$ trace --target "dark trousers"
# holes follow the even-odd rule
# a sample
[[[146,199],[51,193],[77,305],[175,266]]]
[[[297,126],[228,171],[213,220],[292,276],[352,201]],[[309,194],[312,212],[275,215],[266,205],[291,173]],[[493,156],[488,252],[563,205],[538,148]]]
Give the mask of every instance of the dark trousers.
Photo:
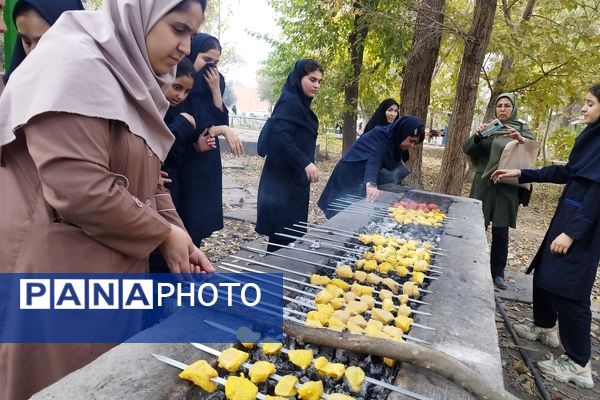
[[[574,361],[581,366],[585,366],[591,358],[591,340],[590,336],[591,324],[591,307],[589,299],[583,302],[556,295],[538,288],[537,288],[534,282],[533,291],[533,312],[535,325],[545,328],[554,327],[558,319],[560,338],[566,354]]]
[[[490,256],[491,274],[493,278],[499,276],[504,278],[504,270],[506,265],[508,253],[509,229],[508,227],[496,227],[492,226],[492,238]]]

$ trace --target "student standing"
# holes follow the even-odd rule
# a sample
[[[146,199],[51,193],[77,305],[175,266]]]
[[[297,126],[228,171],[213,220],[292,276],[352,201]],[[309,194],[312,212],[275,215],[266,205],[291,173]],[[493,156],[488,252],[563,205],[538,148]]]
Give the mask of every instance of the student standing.
[[[258,195],[256,232],[269,236],[269,242],[285,245],[294,240],[277,236],[275,233],[281,233],[285,227],[289,227],[301,221],[307,222],[310,191],[310,184],[318,181],[319,173],[314,161],[318,128],[318,119],[310,106],[320,87],[323,76],[323,67],[314,59],[303,59],[296,62],[286,81],[272,114],[261,131],[257,146],[258,154],[266,157],[260,179]],[[277,251],[280,247],[269,245],[267,251]]]
[[[218,39],[208,34],[200,33],[193,36],[191,52],[187,57],[191,60],[197,73],[194,85],[185,103],[185,110],[191,114],[196,122],[196,134],[185,146],[179,177],[179,197],[175,205],[187,229],[196,245],[216,231],[223,229],[222,186],[222,167],[220,149],[217,139],[215,149],[204,152],[196,152],[196,143],[205,129],[212,138],[223,134],[234,154],[238,156],[244,153],[241,142],[233,130],[228,126],[229,120],[228,111],[223,102],[223,94],[225,90],[225,79],[217,68],[222,49]]]
[[[600,196],[600,84],[595,84],[586,95],[582,109],[583,121],[588,126],[577,138],[566,165],[545,167],[537,170],[496,170],[491,177],[494,183],[501,184],[502,178],[519,177],[519,183],[540,182],[551,182],[565,185],[547,232],[527,272],[534,271],[533,290],[533,323],[515,324],[515,329],[520,336],[530,340],[538,340],[552,347],[559,347],[557,329],[565,351],[561,357],[537,363],[543,374],[562,382],[571,382],[581,387],[592,388],[591,355],[591,310],[590,297],[600,259],[600,208],[597,203]]]

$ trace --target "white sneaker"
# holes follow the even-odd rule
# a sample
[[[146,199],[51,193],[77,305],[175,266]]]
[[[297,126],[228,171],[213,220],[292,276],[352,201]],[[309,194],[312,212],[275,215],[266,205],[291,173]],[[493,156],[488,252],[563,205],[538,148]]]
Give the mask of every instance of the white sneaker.
[[[570,382],[581,388],[592,389],[594,384],[591,372],[591,364],[588,360],[586,367],[582,367],[571,359],[566,355],[562,355],[556,359],[552,358],[549,360],[537,362],[538,366],[543,375],[551,379],[561,382],[566,383]]]
[[[545,328],[539,327],[534,324],[530,322],[520,324],[515,324],[514,328],[518,335],[528,340],[534,341],[537,340],[545,344],[550,347],[554,348],[559,347],[560,343],[557,326],[550,328]]]

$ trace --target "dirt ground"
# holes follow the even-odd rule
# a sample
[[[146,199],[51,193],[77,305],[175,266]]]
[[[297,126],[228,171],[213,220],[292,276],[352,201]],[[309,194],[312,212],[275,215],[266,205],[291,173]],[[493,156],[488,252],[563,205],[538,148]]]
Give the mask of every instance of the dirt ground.
[[[510,234],[508,270],[524,272],[542,240],[557,203],[561,187],[557,185],[545,184],[536,184],[529,207],[521,208],[518,215],[517,229],[511,230]],[[533,375],[526,365],[500,314],[497,311],[497,324],[506,388],[519,398],[526,399],[541,398],[534,381]],[[259,238],[250,223],[236,221],[225,219],[225,228],[206,240],[203,247],[211,260],[218,260],[226,255],[235,253],[246,242]],[[543,379],[544,384],[552,399],[600,399],[600,393],[600,323],[597,319],[592,324],[592,368],[596,386],[594,390],[585,390]],[[234,157],[224,154],[223,161],[226,173],[251,194],[256,195],[263,159],[251,156]],[[315,223],[325,222],[324,215],[315,204],[339,156],[331,153],[328,160],[321,156],[317,165],[320,171],[320,182],[311,186],[311,195],[309,217]],[[443,152],[443,148],[428,146],[424,150],[423,169],[425,190],[432,190],[436,187]],[[503,300],[502,305],[512,324],[532,319],[531,305]],[[549,350],[540,344],[522,340],[521,344],[532,361],[536,361],[548,358]],[[592,300],[600,308],[600,284],[597,277]],[[462,194],[466,196],[469,192],[470,182],[465,182]],[[235,207],[225,204],[225,211]],[[560,355],[560,349],[553,352],[556,356]]]

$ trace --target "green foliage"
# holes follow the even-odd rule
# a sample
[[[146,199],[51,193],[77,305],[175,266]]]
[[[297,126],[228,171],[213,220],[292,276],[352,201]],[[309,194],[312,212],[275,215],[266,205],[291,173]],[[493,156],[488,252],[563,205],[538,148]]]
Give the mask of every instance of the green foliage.
[[[527,21],[523,21],[523,13],[527,0],[508,1],[508,17],[499,9],[497,15],[491,42],[488,50],[492,56],[486,66],[487,75],[493,77],[497,76],[502,54],[513,58],[513,64],[508,77],[506,88],[519,94],[521,114],[530,116],[532,126],[541,125],[549,109],[559,109],[575,100],[580,102],[587,87],[597,80],[597,55],[600,48],[600,4],[595,0],[563,0],[559,1],[535,0],[532,17]]]
[[[549,135],[547,143],[555,159],[563,161],[566,161],[573,147],[577,133],[573,129],[567,128],[559,128],[553,132]]]
[[[352,72],[349,49],[349,36],[353,28],[355,13],[352,0],[329,1],[325,0],[270,0],[270,4],[277,13],[282,38],[279,42],[269,39],[274,48],[259,74],[261,96],[272,101],[277,99],[284,82],[295,61],[301,58],[311,57],[317,59],[325,67],[324,82],[318,95],[313,103],[313,107],[323,127],[332,127],[336,121],[340,121],[345,110],[344,93]],[[359,108],[370,114],[383,98],[392,97],[398,98],[402,69],[411,41],[412,25],[405,22],[415,18],[401,1],[380,1],[377,10],[369,6],[374,0],[361,1],[364,7],[359,12],[364,13],[366,22],[369,26],[369,33],[366,40],[364,58],[359,83],[360,91]]]

